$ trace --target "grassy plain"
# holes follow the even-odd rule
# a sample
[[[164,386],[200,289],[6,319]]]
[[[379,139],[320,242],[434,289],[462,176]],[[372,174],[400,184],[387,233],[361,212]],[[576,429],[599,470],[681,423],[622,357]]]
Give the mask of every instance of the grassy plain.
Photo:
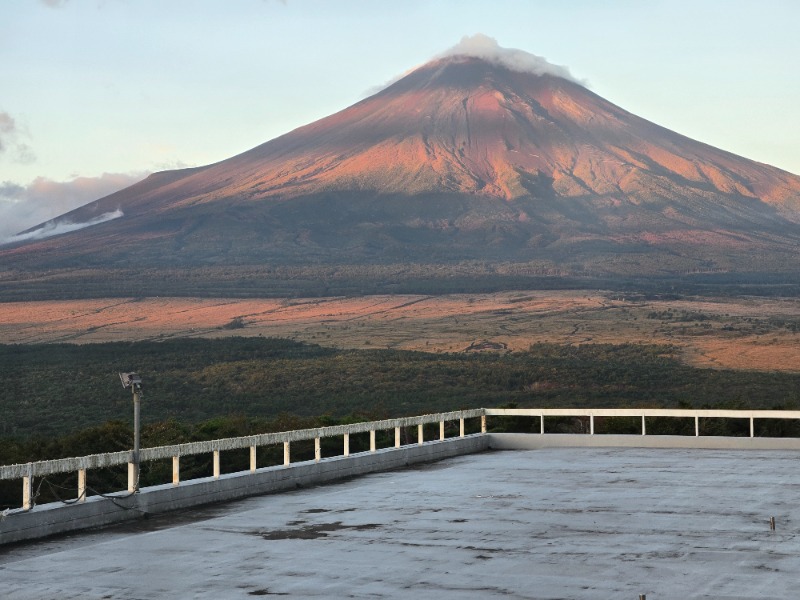
[[[678,349],[679,358],[690,366],[748,370],[800,372],[800,299],[748,297],[730,298],[688,297],[649,297],[597,291],[541,291],[433,296],[417,295],[390,295],[296,299],[209,299],[171,298],[103,299],[0,303],[0,342],[10,344],[65,342],[81,344],[114,341],[161,340],[190,337],[260,336],[292,339],[340,349],[389,349],[434,352],[501,352],[523,350],[538,342],[558,344],[666,344]]]

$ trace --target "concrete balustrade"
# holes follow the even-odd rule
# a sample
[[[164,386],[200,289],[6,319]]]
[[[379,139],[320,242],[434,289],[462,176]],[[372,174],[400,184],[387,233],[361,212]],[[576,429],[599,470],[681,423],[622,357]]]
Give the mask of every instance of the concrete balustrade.
[[[571,446],[620,446],[624,447],[800,449],[800,438],[756,438],[755,421],[763,419],[800,420],[800,411],[655,409],[478,409],[216,440],[140,449],[140,462],[172,459],[172,483],[140,490],[133,450],[4,466],[0,466],[0,480],[22,480],[22,506],[5,515],[0,528],[0,544],[132,518],[119,505],[126,499],[133,499],[139,510],[163,511],[287,488],[292,481],[317,482],[429,460],[492,448],[507,449]],[[105,498],[87,497],[90,470],[126,464],[128,468],[127,495],[116,494],[111,508],[99,515],[97,505]],[[51,474],[77,472],[77,499],[68,506],[57,503],[34,508],[34,480]],[[540,435],[520,434],[487,434],[487,418],[508,416],[538,418]],[[749,438],[701,436],[700,419],[746,419],[749,423]],[[647,434],[647,418],[665,418],[694,419],[694,436],[655,436]],[[641,419],[641,435],[595,434],[596,417],[633,417]],[[181,456],[212,454],[213,469],[211,477],[182,481],[180,469]],[[588,419],[588,434],[554,434],[545,430],[545,417],[576,417]],[[232,474],[221,473],[221,452],[246,448],[249,452],[249,470]],[[258,469],[256,460],[259,446],[281,445],[284,451],[283,465]],[[34,525],[10,529],[6,523],[22,514],[35,513],[46,506],[48,523],[59,522],[58,526],[44,526],[34,518]],[[314,440],[314,460],[292,464],[291,443]],[[71,523],[72,517],[52,519],[53,512],[88,505],[91,517]],[[343,455],[322,457],[322,439],[340,436],[343,441]],[[369,433],[369,451],[350,456],[350,435]],[[377,450],[376,432],[394,430],[394,447]],[[402,428],[417,427],[417,442],[405,446],[401,444]],[[327,461],[356,461],[357,467],[326,467],[322,470],[308,470],[315,465],[321,468]],[[480,433],[475,436],[466,436],[465,419],[480,419]],[[424,425],[439,424],[439,438],[425,443]],[[446,423],[459,421],[459,437],[446,438]],[[285,477],[278,473],[304,464],[303,470]],[[429,451],[431,445],[447,445],[447,450]],[[396,458],[388,458],[387,453],[398,453]],[[249,476],[256,483],[246,483]],[[163,502],[153,499],[167,497]]]
[[[400,432],[403,427],[418,426],[418,444],[423,444],[423,425],[438,422],[443,431],[443,422],[467,418],[477,418],[483,414],[482,408],[471,410],[436,414],[301,430],[256,435],[238,438],[231,438],[140,449],[140,461],[145,462],[166,459],[172,459],[172,486],[181,485],[180,457],[201,454],[211,454],[213,458],[213,479],[221,479],[220,452],[248,448],[250,452],[250,472],[256,472],[256,454],[258,446],[268,446],[282,443],[284,448],[284,467],[291,464],[291,442],[314,440],[314,461],[322,460],[321,439],[342,436],[344,440],[344,456],[350,456],[349,440],[351,434],[370,433],[370,452],[376,452],[376,431],[395,430],[395,448],[400,448]],[[78,499],[86,499],[88,470],[128,464],[128,493],[133,493],[138,489],[137,472],[133,451],[118,452],[11,465],[0,466],[0,480],[22,479],[23,485],[22,509],[28,510],[33,506],[33,482],[35,478],[58,473],[78,472]]]
[[[376,432],[394,429],[395,449],[401,446],[401,428],[417,426],[417,445],[424,445],[424,425],[439,422],[439,440],[445,440],[445,422],[459,420],[459,438],[465,435],[465,419],[480,418],[481,433],[487,433],[487,416],[525,416],[539,419],[540,434],[545,434],[545,417],[583,417],[589,419],[589,435],[595,435],[595,417],[639,417],[641,421],[641,435],[647,435],[646,418],[654,417],[690,418],[694,420],[695,437],[700,437],[700,418],[749,419],[749,433],[751,438],[755,436],[755,419],[800,419],[800,411],[659,409],[579,409],[560,408],[556,409],[479,409],[319,428],[266,434],[140,449],[140,461],[144,462],[171,458],[173,462],[173,485],[180,485],[180,456],[213,454],[213,478],[220,479],[220,452],[249,447],[251,473],[256,470],[257,447],[283,443],[284,449],[284,466],[291,465],[291,441],[315,440],[315,461],[321,460],[321,440],[325,438],[343,436],[343,456],[350,456],[350,434],[369,433],[370,452],[376,452]],[[0,466],[0,480],[21,479],[23,483],[23,507],[29,507],[33,496],[32,485],[35,478],[57,473],[78,472],[78,498],[85,498],[87,471],[128,463],[128,493],[137,490],[136,471],[132,451],[117,452],[4,466]]]

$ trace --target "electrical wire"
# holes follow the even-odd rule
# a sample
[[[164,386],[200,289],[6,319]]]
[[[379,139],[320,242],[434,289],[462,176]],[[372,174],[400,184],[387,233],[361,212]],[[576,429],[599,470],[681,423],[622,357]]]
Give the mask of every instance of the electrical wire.
[[[42,477],[31,500],[31,508],[35,507],[37,498],[41,495],[41,491],[42,485],[46,483],[52,495],[60,502],[66,505],[71,505],[80,502],[86,498],[87,491],[93,492],[94,494],[110,501],[116,506],[125,510],[138,510],[146,515],[146,512],[135,505],[131,506],[127,506],[117,501],[127,499],[136,495],[136,491],[128,493],[124,495],[111,495],[100,492],[87,485],[77,498],[65,499],[61,498],[56,489],[70,491],[74,488],[69,488],[49,481],[47,477]],[[138,491],[138,477],[134,488]]]

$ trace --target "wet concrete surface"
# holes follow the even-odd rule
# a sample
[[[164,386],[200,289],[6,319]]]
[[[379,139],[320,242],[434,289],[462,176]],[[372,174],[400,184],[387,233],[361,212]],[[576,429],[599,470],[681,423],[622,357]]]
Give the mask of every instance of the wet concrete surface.
[[[586,448],[487,453],[447,460],[430,466],[371,475],[336,484],[255,498],[97,531],[8,547],[0,553],[0,597],[12,599],[71,598],[138,599],[165,598],[247,598],[259,596],[370,598],[635,598],[646,593],[648,600],[696,598],[730,599],[795,597],[800,566],[798,453],[783,451],[737,451]],[[770,516],[776,517],[776,531],[769,530]]]

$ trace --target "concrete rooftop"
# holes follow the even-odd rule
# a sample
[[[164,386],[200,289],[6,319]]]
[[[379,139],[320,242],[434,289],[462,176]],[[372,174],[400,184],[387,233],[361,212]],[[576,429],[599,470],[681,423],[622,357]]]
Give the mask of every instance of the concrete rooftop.
[[[790,451],[557,448],[531,451],[488,452],[409,469],[366,476],[341,483],[249,499],[123,526],[0,549],[0,596],[6,599],[76,598],[134,599],[171,598],[247,598],[259,596],[381,598],[506,598],[635,599],[645,593],[648,600],[703,598],[727,599],[796,597],[800,565],[799,454]],[[769,531],[769,516],[776,516],[776,531]]]

